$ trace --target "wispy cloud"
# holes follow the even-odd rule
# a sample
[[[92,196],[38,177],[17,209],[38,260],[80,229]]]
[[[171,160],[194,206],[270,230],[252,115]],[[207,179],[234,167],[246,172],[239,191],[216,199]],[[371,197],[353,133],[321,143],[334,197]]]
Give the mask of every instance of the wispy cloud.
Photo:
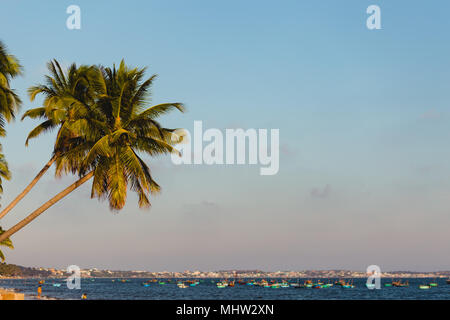
[[[282,143],[280,146],[280,154],[288,156],[295,156],[296,154],[296,150],[295,150],[289,145],[285,143]]]
[[[209,201],[206,201],[206,200],[199,203],[193,204],[187,204],[184,206],[187,214],[208,213],[212,211],[216,212],[220,210],[220,206],[216,203]]]
[[[433,108],[426,111],[420,115],[420,119],[429,120],[433,120],[438,119],[442,117],[442,113],[438,111],[434,108]]]
[[[328,183],[324,188],[320,189],[321,188],[314,188],[310,190],[310,196],[313,198],[317,198],[324,199],[329,197],[331,193],[331,187]]]

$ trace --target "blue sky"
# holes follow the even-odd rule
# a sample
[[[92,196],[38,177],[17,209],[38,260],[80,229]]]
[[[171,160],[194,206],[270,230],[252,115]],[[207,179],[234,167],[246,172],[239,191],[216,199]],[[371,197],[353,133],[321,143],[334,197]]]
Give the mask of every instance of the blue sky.
[[[88,1],[3,1],[0,15],[1,39],[24,65],[26,75],[13,83],[25,102],[23,109],[38,106],[40,101],[29,103],[26,97],[26,88],[43,80],[46,62],[54,57],[66,65],[70,63],[112,65],[124,58],[128,64],[149,67],[148,72],[160,75],[153,88],[153,103],[180,101],[186,104],[189,113],[168,116],[161,120],[166,126],[192,128],[194,120],[203,120],[205,128],[280,128],[280,172],[275,176],[260,176],[258,166],[173,166],[168,158],[148,159],[164,192],[153,199],[151,211],[138,210],[135,196],[130,195],[126,208],[121,213],[110,213],[107,204],[89,199],[89,186],[85,186],[49,210],[13,238],[16,250],[6,252],[11,263],[64,267],[75,264],[85,267],[160,270],[256,268],[268,270],[344,268],[363,270],[374,263],[384,270],[449,270],[450,239],[447,227],[450,222],[450,155],[448,144],[450,133],[450,56],[448,2],[435,0],[431,5],[421,1],[312,1]],[[3,206],[21,190],[49,158],[54,135],[50,134],[24,147],[25,136],[36,123],[27,119],[8,125],[8,137],[2,141],[14,178],[4,184]],[[73,177],[56,180],[50,171],[26,199],[2,223],[3,228],[10,226],[71,182]],[[366,8],[374,3],[381,7],[382,30],[368,30]],[[81,7],[81,30],[68,30],[66,8],[73,3]]]

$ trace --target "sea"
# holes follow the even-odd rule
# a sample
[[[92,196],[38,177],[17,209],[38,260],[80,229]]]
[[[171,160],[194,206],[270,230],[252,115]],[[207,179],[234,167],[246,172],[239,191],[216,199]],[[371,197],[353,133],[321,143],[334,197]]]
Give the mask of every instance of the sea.
[[[385,287],[384,284],[392,280],[381,279],[381,289],[369,290],[365,284],[367,279],[353,279],[354,288],[344,288],[337,286],[319,289],[290,287],[286,288],[266,288],[258,286],[236,283],[235,287],[218,288],[216,284],[220,279],[199,279],[199,284],[194,287],[178,288],[174,279],[160,279],[156,282],[146,279],[131,278],[127,279],[107,278],[82,278],[80,289],[69,289],[65,279],[46,279],[42,287],[42,294],[44,299],[80,299],[82,294],[87,294],[87,299],[102,300],[234,300],[365,300],[377,299],[390,300],[450,300],[450,285],[445,283],[447,279],[403,278],[402,282],[409,281],[409,287]],[[28,299],[34,299],[36,296],[39,279],[0,279],[0,287],[14,289],[25,294]],[[419,285],[426,284],[437,281],[438,286],[427,290],[419,289]],[[290,283],[298,282],[302,283],[307,279],[289,279]],[[322,279],[323,283],[329,280]],[[333,282],[338,279],[329,279]],[[143,285],[149,283],[148,287]]]

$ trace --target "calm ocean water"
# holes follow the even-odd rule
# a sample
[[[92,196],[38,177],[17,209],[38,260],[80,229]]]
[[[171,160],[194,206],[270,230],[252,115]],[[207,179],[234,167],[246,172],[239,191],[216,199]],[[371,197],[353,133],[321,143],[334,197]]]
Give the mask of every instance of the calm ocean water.
[[[286,300],[317,299],[341,299],[345,300],[364,299],[431,299],[435,300],[450,299],[450,285],[446,284],[445,279],[401,279],[409,281],[409,287],[384,287],[384,283],[391,281],[382,279],[382,288],[378,290],[368,290],[365,285],[365,279],[354,279],[355,288],[344,289],[337,286],[322,289],[272,288],[236,284],[236,286],[221,289],[216,287],[217,280],[208,279],[200,280],[200,285],[183,289],[178,288],[175,282],[164,284],[152,283],[146,288],[142,283],[148,279],[129,279],[125,282],[118,281],[118,279],[81,279],[81,289],[68,289],[64,280],[60,279],[47,279],[43,286],[42,294],[50,298],[67,299],[80,299],[82,293],[86,293],[88,299],[119,299],[123,300],[132,299],[151,299],[155,300],[160,299],[199,299],[204,300],[211,299],[215,300],[228,299],[276,299]],[[38,279],[0,279],[0,287],[7,288],[14,288],[28,295],[36,295]],[[434,281],[438,282],[438,287],[434,287],[428,290],[420,290],[418,286],[422,284],[426,284]],[[60,283],[61,287],[55,287],[52,283]],[[293,278],[290,282],[297,282]],[[305,279],[300,279],[301,284]]]

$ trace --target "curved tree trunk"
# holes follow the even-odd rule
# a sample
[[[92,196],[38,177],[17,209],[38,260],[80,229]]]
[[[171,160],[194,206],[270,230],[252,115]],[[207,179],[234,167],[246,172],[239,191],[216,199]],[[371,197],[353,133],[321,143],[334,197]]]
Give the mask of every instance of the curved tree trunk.
[[[87,181],[93,176],[94,172],[92,171],[84,176],[49,200],[21,221],[7,231],[0,235],[0,242],[8,238],[24,227],[53,205],[70,193]]]
[[[15,207],[20,200],[29,192],[45,173],[51,166],[55,161],[57,159],[58,155],[55,154],[41,170],[26,188],[9,204],[6,208],[1,211],[0,215],[0,219],[4,217],[11,209]]]

